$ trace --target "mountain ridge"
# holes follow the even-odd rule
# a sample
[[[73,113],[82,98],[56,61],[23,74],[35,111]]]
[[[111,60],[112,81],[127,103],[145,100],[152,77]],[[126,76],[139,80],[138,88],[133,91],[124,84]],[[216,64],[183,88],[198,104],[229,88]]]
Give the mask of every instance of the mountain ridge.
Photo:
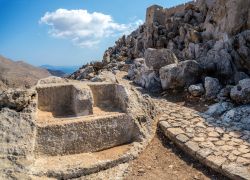
[[[0,78],[2,86],[1,87],[5,86],[11,88],[28,88],[35,85],[39,79],[47,77],[52,75],[47,71],[47,70],[36,67],[22,61],[14,61],[10,59],[3,57],[5,56],[0,55]]]

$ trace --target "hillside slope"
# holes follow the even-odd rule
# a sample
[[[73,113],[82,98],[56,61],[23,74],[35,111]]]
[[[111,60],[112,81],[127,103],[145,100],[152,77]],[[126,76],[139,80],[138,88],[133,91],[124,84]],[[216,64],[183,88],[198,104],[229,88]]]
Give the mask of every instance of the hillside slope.
[[[35,85],[38,80],[42,78],[44,78],[50,76],[50,73],[46,70],[38,68],[21,61],[15,62],[2,56],[0,56],[0,80],[4,83],[0,86],[4,88],[4,86],[16,88],[21,87],[29,87]]]
[[[95,68],[95,64],[91,64],[83,67],[71,75],[70,78],[79,80],[84,79],[95,81],[102,71],[110,71],[115,74],[120,70],[128,71],[128,78],[149,91],[156,92],[189,89],[192,91],[193,87],[197,87],[202,92],[198,95],[204,94],[203,89],[206,88],[208,99],[215,99],[220,90],[228,85],[232,86],[238,84],[241,80],[249,78],[250,70],[250,1],[238,0],[198,0],[167,9],[157,5],[150,6],[147,10],[145,23],[129,35],[122,37],[116,41],[115,46],[109,48],[105,51],[102,62],[98,64],[99,69]],[[215,88],[213,98],[209,94],[210,80],[217,84],[210,87]]]

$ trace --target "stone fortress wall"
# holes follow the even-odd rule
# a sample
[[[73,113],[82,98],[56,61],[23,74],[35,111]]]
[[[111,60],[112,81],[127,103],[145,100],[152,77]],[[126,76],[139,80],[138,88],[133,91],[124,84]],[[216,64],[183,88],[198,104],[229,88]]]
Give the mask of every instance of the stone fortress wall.
[[[153,22],[157,22],[161,24],[164,24],[166,18],[170,17],[173,14],[177,12],[183,12],[185,10],[186,6],[190,4],[194,4],[198,2],[195,0],[194,1],[190,1],[186,3],[181,4],[170,8],[164,8],[158,5],[153,5],[148,8],[147,7],[146,18],[146,24],[152,24]]]

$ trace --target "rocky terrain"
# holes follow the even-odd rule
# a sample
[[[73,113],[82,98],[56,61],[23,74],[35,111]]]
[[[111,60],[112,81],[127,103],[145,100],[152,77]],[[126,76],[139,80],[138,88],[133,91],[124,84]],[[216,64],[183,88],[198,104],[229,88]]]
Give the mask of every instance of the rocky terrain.
[[[181,5],[177,7],[166,9],[156,5],[148,8],[147,13],[146,22],[131,34],[126,37],[124,36],[117,41],[115,46],[108,49],[104,54],[102,63],[94,63],[83,67],[69,77],[75,79],[86,79],[94,81],[100,80],[101,72],[106,70],[114,72],[121,70],[128,70],[128,78],[132,80],[137,84],[151,91],[174,90],[178,90],[189,89],[190,93],[195,96],[200,96],[205,95],[207,99],[215,100],[217,95],[226,91],[225,87],[239,84],[240,80],[249,79],[249,42],[250,29],[249,10],[249,1],[222,1],[210,1],[200,0],[195,3],[191,2],[185,5]],[[210,89],[216,86],[217,89]],[[204,87],[207,93],[205,94]]]
[[[0,56],[0,89],[6,89],[7,87],[12,88],[29,88],[33,86],[37,83],[39,79],[47,77],[51,75],[47,70],[35,67],[21,61],[15,62],[2,56]]]
[[[157,5],[150,6],[147,10],[145,23],[129,35],[121,37],[114,46],[105,51],[102,62],[94,62],[84,65],[66,79],[52,77],[40,80],[36,86],[29,90],[8,90],[0,94],[0,138],[2,145],[0,151],[0,175],[1,179],[139,179],[250,179],[250,29],[250,0],[198,0],[167,9]]]

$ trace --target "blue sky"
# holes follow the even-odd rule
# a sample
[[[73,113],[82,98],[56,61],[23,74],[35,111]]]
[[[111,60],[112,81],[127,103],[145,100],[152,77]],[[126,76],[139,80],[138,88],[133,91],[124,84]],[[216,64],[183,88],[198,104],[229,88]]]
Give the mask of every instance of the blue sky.
[[[164,7],[169,7],[188,1],[184,0],[0,0],[0,54],[14,60],[22,60],[37,66],[45,64],[56,65],[81,65],[93,60],[101,60],[103,53],[109,46],[113,46],[116,39],[124,33],[127,33],[137,27],[139,23],[145,20],[146,8],[151,5],[158,4]]]

